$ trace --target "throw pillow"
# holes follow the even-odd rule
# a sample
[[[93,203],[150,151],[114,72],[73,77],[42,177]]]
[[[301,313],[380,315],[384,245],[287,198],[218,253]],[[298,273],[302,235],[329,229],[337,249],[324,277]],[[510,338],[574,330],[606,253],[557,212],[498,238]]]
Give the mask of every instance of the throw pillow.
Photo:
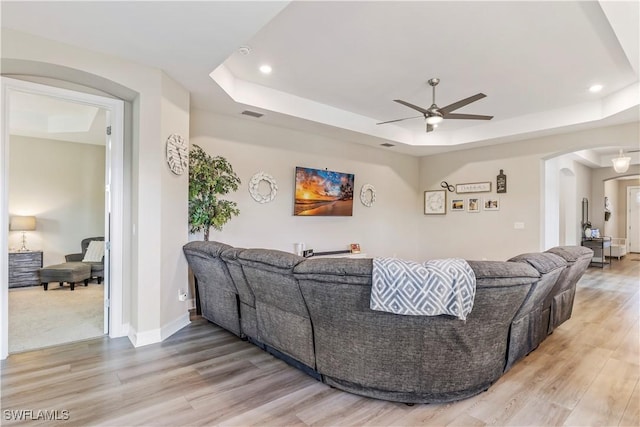
[[[96,241],[94,240],[90,242],[82,262],[100,262],[103,260],[104,252],[104,245],[105,247],[104,241]]]

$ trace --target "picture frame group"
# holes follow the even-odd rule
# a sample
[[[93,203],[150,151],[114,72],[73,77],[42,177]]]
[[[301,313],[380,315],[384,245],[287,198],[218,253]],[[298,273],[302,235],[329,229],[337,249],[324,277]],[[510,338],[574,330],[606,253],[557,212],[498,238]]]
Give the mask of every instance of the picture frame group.
[[[477,197],[453,197],[449,202],[449,210],[452,212],[462,212],[477,213],[482,210],[487,211],[498,211],[500,208],[500,198],[497,196],[487,196],[483,198]]]

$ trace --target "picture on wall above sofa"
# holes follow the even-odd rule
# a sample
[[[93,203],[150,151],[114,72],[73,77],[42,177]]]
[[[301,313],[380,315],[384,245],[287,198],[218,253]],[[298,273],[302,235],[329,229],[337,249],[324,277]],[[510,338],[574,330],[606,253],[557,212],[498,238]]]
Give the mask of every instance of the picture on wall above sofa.
[[[294,216],[353,216],[353,202],[354,174],[300,167],[296,167],[295,180],[295,193]]]

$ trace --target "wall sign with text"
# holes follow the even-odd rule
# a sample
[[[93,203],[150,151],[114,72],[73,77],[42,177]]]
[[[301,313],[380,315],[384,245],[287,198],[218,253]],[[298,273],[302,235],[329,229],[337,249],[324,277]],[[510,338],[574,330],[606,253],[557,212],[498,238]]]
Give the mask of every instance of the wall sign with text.
[[[465,193],[491,192],[491,182],[481,182],[477,183],[472,183],[456,184],[456,193],[460,194]]]

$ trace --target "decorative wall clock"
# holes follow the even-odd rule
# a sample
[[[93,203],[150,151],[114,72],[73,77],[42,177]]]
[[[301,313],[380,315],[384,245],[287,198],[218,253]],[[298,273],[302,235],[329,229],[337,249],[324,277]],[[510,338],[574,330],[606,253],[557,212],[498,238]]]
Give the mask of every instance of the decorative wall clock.
[[[367,207],[371,207],[375,203],[376,199],[376,191],[374,186],[370,184],[364,184],[361,189],[360,195],[360,199],[362,204]]]
[[[256,201],[260,203],[267,203],[273,200],[276,196],[278,188],[275,179],[270,175],[264,172],[258,172],[250,179],[249,184],[249,191],[252,198]],[[265,181],[269,186],[269,192],[264,194],[260,192],[260,182]]]
[[[188,169],[188,148],[186,140],[180,134],[172,134],[167,138],[166,149],[166,157],[167,163],[171,171],[176,175],[180,175]]]

